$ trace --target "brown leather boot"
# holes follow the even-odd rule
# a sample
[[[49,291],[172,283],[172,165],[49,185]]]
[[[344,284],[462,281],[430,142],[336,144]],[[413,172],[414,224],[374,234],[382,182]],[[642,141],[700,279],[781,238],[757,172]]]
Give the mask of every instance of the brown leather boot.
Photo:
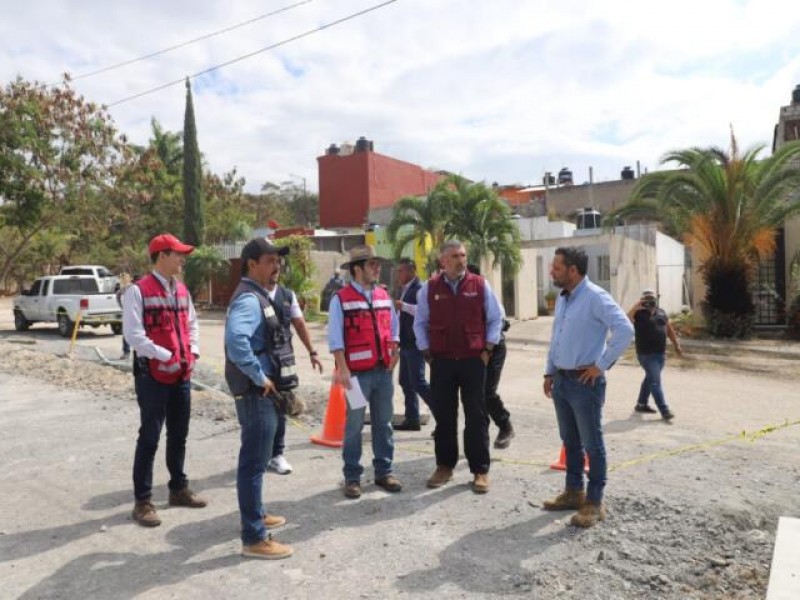
[[[274,515],[266,514],[263,519],[263,523],[266,529],[269,530],[277,528],[285,525],[286,521],[285,517]]]
[[[402,483],[394,475],[390,474],[383,477],[379,478],[375,480],[375,484],[380,487],[390,492],[398,492],[402,490]]]
[[[487,493],[489,490],[489,479],[487,473],[475,473],[472,485],[472,489],[474,493],[481,494]]]
[[[169,506],[176,506],[194,508],[203,508],[207,506],[207,501],[197,495],[187,487],[175,492],[171,491],[169,495]]]
[[[560,494],[551,500],[545,500],[542,506],[543,510],[552,511],[577,510],[581,509],[585,502],[585,491],[567,488]]]
[[[362,491],[361,487],[360,482],[356,481],[346,481],[343,491],[345,497],[353,499],[357,499],[362,495]]]
[[[270,538],[252,545],[243,545],[242,550],[242,556],[270,560],[276,560],[290,557],[293,553],[292,547],[282,544]]]
[[[147,527],[155,527],[160,525],[161,521],[153,505],[149,500],[136,502],[132,513],[132,519],[142,526]]]
[[[593,527],[597,522],[605,520],[606,512],[601,503],[585,502],[584,506],[570,519],[570,524],[577,527],[586,528]]]
[[[427,481],[427,488],[438,488],[440,487],[452,479],[453,475],[453,469],[442,465],[438,465],[435,471]]]

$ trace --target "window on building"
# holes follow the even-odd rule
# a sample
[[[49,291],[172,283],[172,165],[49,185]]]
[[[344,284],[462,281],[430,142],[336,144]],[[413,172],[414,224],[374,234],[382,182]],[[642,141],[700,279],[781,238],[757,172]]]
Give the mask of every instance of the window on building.
[[[601,255],[596,257],[597,259],[597,279],[596,283],[607,291],[610,291],[610,255]]]

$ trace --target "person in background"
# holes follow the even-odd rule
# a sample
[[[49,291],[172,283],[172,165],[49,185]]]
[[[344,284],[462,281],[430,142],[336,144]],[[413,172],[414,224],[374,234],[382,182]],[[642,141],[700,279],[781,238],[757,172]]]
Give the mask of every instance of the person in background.
[[[505,313],[501,303],[500,307],[503,314],[503,325],[499,342],[494,347],[489,361],[486,367],[485,396],[488,414],[499,430],[498,434],[494,442],[494,447],[498,449],[504,449],[508,447],[515,434],[511,421],[511,414],[506,408],[498,392],[498,388],[507,353],[504,333],[510,328],[510,323],[505,317]],[[474,264],[467,264],[467,270],[471,273],[480,276],[481,272],[478,266]]]
[[[319,359],[318,352],[313,348],[304,317],[296,295],[293,291],[278,284],[281,271],[281,266],[279,261],[267,283],[266,288],[270,301],[284,330],[284,336],[291,348],[292,326],[309,354],[312,367],[323,374],[323,366]],[[281,474],[288,474],[292,473],[292,467],[284,455],[287,415],[285,410],[280,410],[278,414],[278,420],[271,458],[267,466],[271,470]],[[290,390],[285,394],[294,394]]]
[[[417,431],[421,430],[419,404],[420,396],[435,416],[431,402],[431,389],[425,378],[425,361],[416,344],[413,326],[417,305],[417,296],[422,284],[417,276],[415,260],[403,257],[398,264],[396,276],[398,282],[401,286],[400,299],[395,301],[395,307],[399,314],[400,330],[400,341],[399,382],[404,394],[405,406],[404,420],[393,427],[397,431]]]
[[[123,296],[132,282],[130,274],[126,272],[120,275],[119,282],[119,288],[116,292],[116,298],[120,308],[124,308]],[[122,338],[122,355],[120,356],[120,360],[127,360],[130,356],[130,347],[123,333]]]
[[[588,257],[582,248],[574,247],[557,247],[550,273],[553,284],[563,290],[557,299],[543,386],[545,397],[553,399],[560,435],[566,452],[566,481],[564,491],[551,500],[544,501],[542,509],[550,511],[579,510],[570,520],[571,525],[587,528],[606,518],[602,500],[607,478],[606,452],[603,438],[602,415],[606,386],[605,374],[621,356],[633,338],[633,328],[625,313],[607,291],[590,281],[587,276]],[[588,487],[584,493],[585,452],[589,458]]]
[[[670,339],[678,356],[683,357],[682,350],[674,329],[665,311],[658,307],[656,293],[651,289],[647,289],[642,292],[640,300],[628,311],[628,316],[634,326],[636,351],[638,360],[645,372],[645,376],[642,382],[638,399],[635,408],[635,412],[652,414],[656,412],[647,402],[651,394],[663,420],[669,421],[675,417],[667,404],[661,382],[661,376],[666,360],[666,338]]]
[[[134,382],[140,413],[140,423],[133,468],[134,500],[133,519],[142,526],[153,527],[161,524],[152,501],[153,464],[162,428],[166,424],[167,433],[166,462],[169,473],[169,505],[203,509],[207,503],[190,489],[184,470],[186,447],[191,411],[191,376],[194,364],[199,359],[199,329],[195,309],[186,286],[178,278],[187,256],[195,249],[169,234],[162,234],[151,239],[148,249],[153,267],[153,271],[128,288],[123,298],[123,334],[134,353]]]

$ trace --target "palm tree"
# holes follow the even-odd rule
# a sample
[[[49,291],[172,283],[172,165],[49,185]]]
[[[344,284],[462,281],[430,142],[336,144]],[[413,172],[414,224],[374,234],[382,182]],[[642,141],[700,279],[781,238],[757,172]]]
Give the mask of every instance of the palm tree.
[[[453,210],[452,217],[446,222],[445,231],[448,237],[460,239],[468,249],[469,260],[474,263],[479,263],[482,258],[492,256],[494,266],[502,266],[504,273],[513,276],[518,272],[522,262],[520,250],[520,233],[517,225],[512,218],[508,205],[490,188],[483,183],[471,183],[462,177],[454,175],[449,178]]]
[[[227,275],[231,264],[212,246],[200,246],[187,258],[184,269],[184,276],[185,282],[192,296],[196,296],[203,285],[207,285],[208,299],[210,305],[213,301],[212,282],[215,278]]]
[[[387,228],[387,235],[389,240],[394,246],[396,258],[400,258],[404,249],[411,243],[416,243],[423,247],[432,241],[432,249],[426,267],[428,274],[432,273],[437,266],[437,262],[435,253],[445,240],[447,220],[451,218],[453,210],[452,203],[453,199],[448,187],[448,180],[443,180],[436,184],[425,197],[406,196],[398,200],[394,206],[392,219]]]
[[[758,156],[765,146],[759,145],[741,153],[732,131],[730,150],[725,151],[716,147],[684,149],[670,152],[663,157],[662,163],[677,163],[679,170],[658,172],[645,176],[636,187],[629,202],[608,217],[608,223],[620,218],[641,217],[660,221],[673,233],[683,237],[687,244],[695,247],[700,257],[700,270],[707,288],[703,307],[709,331],[719,337],[746,337],[751,332],[755,309],[750,292],[758,259],[774,252],[776,232],[789,217],[800,213],[800,142],[788,143],[768,158],[759,161]]]

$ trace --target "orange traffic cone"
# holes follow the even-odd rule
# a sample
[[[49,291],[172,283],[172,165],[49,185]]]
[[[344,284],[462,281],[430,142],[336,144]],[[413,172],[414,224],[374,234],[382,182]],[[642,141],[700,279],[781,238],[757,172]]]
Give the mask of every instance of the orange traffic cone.
[[[346,401],[344,388],[341,384],[337,384],[335,380],[336,374],[334,373],[330,389],[328,402],[323,423],[323,427],[321,435],[315,435],[310,438],[312,442],[321,445],[331,447],[342,447],[344,434],[346,414]]]
[[[566,450],[563,443],[558,461],[551,464],[550,468],[554,470],[559,470],[563,471],[566,470]],[[588,453],[585,453],[584,471],[588,473],[589,469],[589,462]]]

